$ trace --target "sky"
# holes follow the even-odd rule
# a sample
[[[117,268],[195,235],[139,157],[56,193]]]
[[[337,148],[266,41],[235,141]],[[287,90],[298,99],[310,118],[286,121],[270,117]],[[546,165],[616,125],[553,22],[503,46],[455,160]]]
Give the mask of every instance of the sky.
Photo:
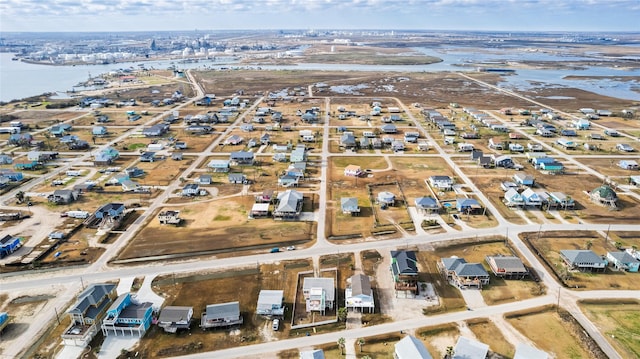
[[[106,31],[221,30],[254,29],[284,30],[289,29],[319,30],[328,29],[465,30],[520,31],[640,31],[640,0],[0,0],[0,32],[50,32],[54,31],[75,32]]]

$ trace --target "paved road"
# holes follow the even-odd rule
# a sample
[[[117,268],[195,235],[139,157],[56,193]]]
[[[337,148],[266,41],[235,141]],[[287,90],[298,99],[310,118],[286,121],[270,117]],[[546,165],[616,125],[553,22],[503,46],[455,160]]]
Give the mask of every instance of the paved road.
[[[452,231],[434,235],[420,234],[403,238],[401,245],[425,247],[434,242],[449,241],[476,236],[506,235],[532,266],[547,287],[547,295],[519,302],[479,308],[475,310],[427,317],[421,317],[375,326],[273,342],[215,352],[215,358],[236,358],[263,354],[293,348],[307,347],[335,341],[340,337],[350,339],[481,317],[489,317],[537,306],[558,303],[571,312],[611,359],[620,357],[594,326],[579,310],[576,304],[577,300],[589,298],[640,298],[640,291],[590,291],[576,292],[561,288],[553,277],[519,238],[518,233],[557,230],[631,231],[640,230],[640,225],[634,224],[603,225],[593,224],[536,224],[514,225],[503,219],[499,212],[453,160],[459,154],[447,154],[400,100],[395,99],[413,123],[433,144],[437,153],[419,156],[443,158],[461,179],[492,213],[498,222],[497,227],[458,232]],[[0,275],[2,282],[0,293],[17,292],[51,287],[51,283],[65,287],[66,292],[50,304],[62,312],[65,303],[80,289],[81,283],[108,281],[130,276],[133,272],[138,276],[153,276],[174,273],[184,273],[225,270],[296,258],[316,258],[321,255],[375,249],[382,252],[396,248],[399,243],[398,239],[358,243],[338,246],[328,242],[325,237],[326,230],[324,220],[319,220],[316,244],[307,249],[269,254],[261,254],[232,258],[193,259],[171,262],[167,261],[122,267],[107,264],[135,234],[153,212],[163,204],[172,191],[179,188],[180,183],[176,180],[166,188],[165,192],[150,204],[145,215],[115,242],[99,260],[90,266],[47,271]],[[330,156],[341,156],[345,154],[329,154],[330,128],[329,124],[330,100],[325,98],[325,120],[323,126],[323,150],[321,156],[321,182],[325,184],[319,188],[320,213],[326,213],[328,164]],[[4,355],[16,355],[30,344],[54,317],[52,309],[37,313],[34,322],[15,344],[5,351]],[[261,103],[261,97],[216,139],[192,164],[185,173],[193,171],[247,114]],[[88,153],[54,172],[51,176],[43,176],[29,183],[30,189],[45,179],[89,158]],[[155,117],[146,123],[133,128],[138,130],[175,110],[173,109]],[[198,96],[202,96],[204,91],[195,82],[191,73],[187,72],[188,78],[195,87]],[[580,167],[585,168],[570,156],[556,151],[556,154]],[[528,100],[526,97],[482,83],[497,90]],[[187,358],[210,358],[212,353],[201,353]],[[128,134],[124,134],[106,145],[123,140]],[[0,199],[5,202],[13,195],[8,193]],[[190,105],[194,99],[178,107]],[[541,103],[530,101],[544,107],[549,107]]]

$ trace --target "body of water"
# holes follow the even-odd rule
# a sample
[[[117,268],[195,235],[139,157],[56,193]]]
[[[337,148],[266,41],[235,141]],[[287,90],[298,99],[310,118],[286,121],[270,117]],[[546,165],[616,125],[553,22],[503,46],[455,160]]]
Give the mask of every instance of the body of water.
[[[489,52],[475,52],[465,47],[451,48],[442,47],[438,48],[416,48],[426,55],[442,58],[443,62],[427,65],[366,65],[344,64],[316,64],[310,63],[294,65],[258,65],[250,66],[240,65],[232,59],[203,60],[196,63],[179,63],[175,61],[156,61],[144,62],[146,68],[163,69],[175,64],[179,69],[199,68],[206,69],[217,69],[225,67],[259,68],[267,70],[298,70],[420,72],[432,72],[445,71],[466,72],[477,71],[472,63],[496,63],[496,67],[500,67],[502,61],[545,61],[594,60],[597,56],[588,53],[583,56],[573,56],[532,51],[525,51],[516,54],[493,49]],[[528,90],[550,86],[577,88],[599,94],[624,99],[640,101],[640,82],[629,77],[640,77],[640,70],[630,70],[603,66],[601,67],[586,67],[582,69],[517,69],[515,73],[505,76],[499,86],[512,90]],[[88,79],[89,75],[94,76],[114,70],[125,68],[136,68],[140,62],[99,65],[56,66],[30,64],[11,60],[14,55],[7,53],[0,53],[0,101],[8,101],[41,94],[47,92],[64,92],[72,90],[73,86]],[[600,76],[613,77],[605,80],[588,78],[569,80],[565,76]]]

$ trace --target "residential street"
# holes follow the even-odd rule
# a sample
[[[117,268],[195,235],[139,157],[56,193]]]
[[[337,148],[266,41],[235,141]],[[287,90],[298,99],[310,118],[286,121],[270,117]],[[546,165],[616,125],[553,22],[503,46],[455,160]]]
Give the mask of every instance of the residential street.
[[[343,331],[267,342],[253,345],[183,356],[178,358],[246,358],[252,356],[264,358],[282,350],[311,347],[327,343],[334,343],[343,336],[349,344],[348,357],[356,357],[352,344],[356,339],[477,318],[490,318],[501,330],[507,341],[515,343],[528,340],[503,319],[504,313],[547,305],[557,304],[569,311],[599,345],[609,358],[616,359],[621,357],[592,322],[581,311],[576,302],[585,299],[625,298],[640,298],[640,290],[612,290],[576,291],[562,287],[539,259],[518,236],[522,233],[552,231],[640,231],[640,223],[623,224],[555,223],[538,224],[521,214],[527,224],[513,224],[501,216],[499,211],[454,160],[456,155],[449,154],[429,133],[400,100],[396,99],[409,117],[411,122],[432,144],[435,152],[420,156],[442,158],[465,186],[493,215],[498,224],[494,227],[474,229],[459,220],[462,230],[456,230],[443,223],[444,233],[428,234],[419,228],[416,235],[407,235],[401,239],[378,240],[338,245],[328,241],[325,217],[328,199],[327,189],[329,158],[345,155],[330,153],[329,139],[322,142],[322,153],[319,157],[321,185],[318,190],[319,203],[316,240],[310,247],[289,251],[222,258],[210,257],[181,260],[168,260],[118,266],[110,263],[131,240],[156,210],[164,206],[170,195],[183,185],[178,179],[166,186],[164,193],[156,198],[144,209],[145,213],[112,243],[108,245],[103,255],[91,265],[56,269],[1,274],[0,294],[28,293],[49,290],[59,294],[48,302],[45,310],[35,313],[29,327],[2,352],[2,358],[18,358],[55,320],[57,315],[65,312],[66,308],[83,286],[89,283],[117,281],[123,278],[145,277],[144,286],[148,296],[151,291],[150,280],[161,275],[213,271],[225,271],[293,259],[318,258],[323,255],[371,250],[376,250],[385,257],[385,265],[379,268],[377,280],[382,312],[401,312],[403,307],[389,308],[399,302],[393,299],[392,279],[383,277],[388,273],[389,251],[405,246],[425,249],[437,242],[448,242],[475,237],[505,236],[531,266],[546,288],[546,294],[535,298],[504,304],[486,305],[479,292],[465,291],[464,296],[470,310],[427,316],[421,315],[419,308],[413,312],[405,310],[404,317],[393,322],[370,326],[351,326]],[[60,219],[39,208],[33,208],[33,217],[20,223],[13,230],[31,234],[34,239],[44,236]],[[192,154],[197,157],[183,173],[192,173],[237,126],[242,123],[247,115],[262,103],[264,96],[255,99],[245,112],[202,152]],[[23,191],[33,188],[80,162],[86,161],[92,156],[89,152],[44,176],[31,180]],[[585,172],[604,180],[605,176],[554,148],[548,146],[547,150]],[[331,101],[325,97],[322,133],[326,140],[331,136],[330,119]],[[470,80],[544,107],[548,106],[461,74]],[[177,109],[173,108],[134,128],[140,129]],[[6,205],[12,202],[16,191],[11,191],[0,197],[0,201]],[[128,131],[111,141],[108,145],[121,141],[128,136]],[[194,86],[199,98],[205,94],[200,86]],[[640,193],[628,191],[628,195],[640,199]],[[190,82],[194,81],[191,72],[186,72]],[[194,100],[182,104],[178,108],[190,105]],[[419,215],[415,209],[410,209],[413,216]],[[361,156],[380,156],[374,153]],[[419,224],[421,220],[413,218],[414,222]],[[27,246],[36,245],[28,241]]]

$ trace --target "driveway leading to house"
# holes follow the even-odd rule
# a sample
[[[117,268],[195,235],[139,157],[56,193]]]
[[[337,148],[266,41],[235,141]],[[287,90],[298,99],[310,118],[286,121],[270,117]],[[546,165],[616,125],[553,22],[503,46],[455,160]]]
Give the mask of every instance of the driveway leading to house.
[[[462,289],[460,291],[466,303],[468,308],[475,309],[482,308],[487,306],[481,294],[481,290],[473,289]]]

